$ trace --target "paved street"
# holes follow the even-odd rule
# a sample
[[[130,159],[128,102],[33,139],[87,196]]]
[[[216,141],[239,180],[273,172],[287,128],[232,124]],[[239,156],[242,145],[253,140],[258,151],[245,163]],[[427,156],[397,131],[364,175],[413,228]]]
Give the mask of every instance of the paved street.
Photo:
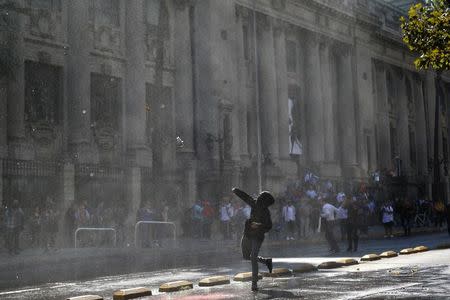
[[[233,275],[239,272],[249,270],[249,263],[241,260],[236,253],[230,253],[229,257],[214,261],[205,260],[206,264],[193,267],[103,277],[85,281],[60,282],[0,291],[0,299],[61,299],[71,296],[88,293],[103,295],[107,299],[111,299],[113,291],[123,288],[142,286],[151,288],[154,293],[153,299],[288,299],[293,298],[320,299],[349,299],[413,298],[424,296],[434,299],[439,298],[447,298],[450,293],[450,269],[448,265],[450,258],[450,250],[434,250],[428,252],[371,262],[362,263],[358,265],[331,270],[322,270],[317,272],[298,274],[294,277],[274,279],[265,278],[260,283],[260,291],[256,294],[251,293],[249,283],[233,282],[229,285],[211,288],[200,288],[197,284],[199,279],[214,275]],[[422,245],[432,247],[450,241],[446,233],[406,238],[397,238],[390,240],[380,240],[364,241],[361,246],[361,251],[354,254],[341,253],[333,257],[327,256],[325,245],[318,245],[287,247],[281,249],[278,247],[266,248],[262,254],[272,254],[275,258],[275,267],[283,267],[294,268],[296,264],[307,262],[315,264],[341,257],[351,257],[358,258],[367,253],[379,253],[385,250],[399,250],[406,247]],[[160,284],[176,280],[189,280],[194,282],[194,290],[167,294],[158,294],[157,290]]]

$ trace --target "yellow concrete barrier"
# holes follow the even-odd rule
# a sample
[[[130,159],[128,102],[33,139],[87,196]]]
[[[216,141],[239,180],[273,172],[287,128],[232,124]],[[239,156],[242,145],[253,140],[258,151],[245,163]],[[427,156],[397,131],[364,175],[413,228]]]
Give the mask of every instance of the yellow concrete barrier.
[[[234,276],[233,280],[236,281],[240,281],[244,282],[247,281],[251,281],[252,279],[252,272],[245,272],[243,273],[239,273]],[[258,278],[261,279],[262,279],[262,275],[260,274],[258,274]]]
[[[189,281],[183,280],[179,281],[176,281],[163,284],[159,287],[159,292],[172,292],[191,289],[193,288],[193,283]]]
[[[400,251],[400,255],[407,255],[415,253],[417,253],[417,251],[416,251],[412,248],[405,248],[407,249],[403,249]]]
[[[296,273],[303,273],[315,271],[318,269],[315,265],[307,263],[302,263],[298,264],[294,264],[296,265],[292,268],[292,272],[295,274]]]
[[[292,271],[286,268],[276,268],[272,270],[272,273],[266,272],[262,272],[263,277],[275,277],[288,276],[292,275]]]
[[[320,264],[319,264],[317,268],[320,269],[329,269],[338,268],[343,266],[344,265],[336,261],[326,261],[328,262],[324,262]]]
[[[103,300],[103,297],[96,295],[83,295],[81,296],[72,297],[65,299],[68,300]]]
[[[375,254],[368,254],[366,255],[365,255],[359,260],[364,261],[372,261],[381,259],[381,257],[379,255]]]
[[[425,252],[429,250],[429,248],[425,246],[421,245],[422,246],[418,246],[414,248],[414,251],[419,252]]]
[[[151,290],[147,288],[141,287],[135,287],[137,288],[122,289],[115,292],[114,292],[113,296],[113,300],[124,300],[133,299],[145,296],[151,296],[152,294]]]
[[[382,258],[388,258],[397,257],[398,255],[398,253],[393,251],[386,251],[384,252],[379,255]]]
[[[214,276],[212,277],[208,277],[201,280],[200,280],[198,285],[201,287],[217,286],[218,285],[230,284],[230,278],[227,276]]]
[[[354,265],[358,264],[358,261],[354,259],[350,258],[346,258],[344,259],[340,259],[336,261],[338,263],[344,266],[347,266]]]

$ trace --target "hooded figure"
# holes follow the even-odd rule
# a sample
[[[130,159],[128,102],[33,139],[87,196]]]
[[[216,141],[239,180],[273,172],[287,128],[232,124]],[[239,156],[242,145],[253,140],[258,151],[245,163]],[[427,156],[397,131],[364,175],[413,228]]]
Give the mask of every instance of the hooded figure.
[[[264,240],[265,234],[267,232],[272,228],[271,216],[268,207],[273,204],[275,200],[269,192],[263,192],[258,196],[256,200],[238,188],[233,188],[233,193],[235,194],[251,207],[250,219],[246,220],[241,245],[243,258],[247,260],[251,260],[252,266],[252,291],[257,291],[258,269],[258,262],[266,265],[270,273],[272,272],[272,258],[265,258],[258,256],[259,250]]]

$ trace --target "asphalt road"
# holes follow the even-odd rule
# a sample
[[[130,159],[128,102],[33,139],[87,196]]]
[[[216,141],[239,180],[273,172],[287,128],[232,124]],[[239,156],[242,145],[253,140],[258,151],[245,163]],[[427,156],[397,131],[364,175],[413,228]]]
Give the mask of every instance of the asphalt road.
[[[150,299],[330,299],[415,299],[419,298],[438,299],[448,299],[450,295],[450,250],[434,250],[432,251],[376,261],[337,269],[298,274],[294,277],[272,279],[266,278],[259,282],[260,290],[256,293],[251,292],[249,283],[232,282],[228,285],[210,288],[199,288],[196,283],[202,278],[215,275],[233,275],[239,272],[249,270],[249,263],[239,260],[234,254],[231,259],[194,267],[102,277],[85,281],[52,283],[41,285],[0,291],[0,299],[61,299],[82,294],[99,294],[111,300],[113,291],[124,288],[143,286],[151,288],[154,294]],[[407,238],[397,238],[390,240],[366,241],[361,246],[361,253],[342,253],[333,257],[327,256],[323,246],[294,247],[279,249],[265,249],[265,252],[274,255],[275,267],[286,267],[293,268],[297,264],[305,262],[316,264],[340,257],[351,257],[358,258],[366,253],[379,253],[385,250],[398,250],[412,246],[424,245],[432,247],[441,243],[449,242],[448,235],[441,234]],[[157,291],[160,284],[176,280],[190,280],[194,282],[194,289],[186,291],[160,295]]]

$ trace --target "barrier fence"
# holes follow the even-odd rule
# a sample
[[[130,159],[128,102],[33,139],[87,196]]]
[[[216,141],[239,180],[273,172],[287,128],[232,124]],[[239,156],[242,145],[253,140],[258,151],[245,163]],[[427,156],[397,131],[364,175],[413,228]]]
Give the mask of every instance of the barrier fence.
[[[153,221],[138,221],[135,225],[135,233],[134,231],[135,239],[135,247],[137,248],[139,244],[138,241],[138,233],[139,227],[143,224],[157,224],[169,226],[173,228],[173,240],[176,241],[176,235],[177,237],[176,231],[176,227],[175,223],[171,222]]]
[[[75,232],[74,239],[74,247],[77,248],[78,246],[78,242],[77,244],[78,238],[78,233],[81,231],[112,231],[114,235],[114,247],[116,247],[117,243],[117,237],[116,230],[113,228],[98,228],[88,227],[85,227],[81,228],[77,228]]]

